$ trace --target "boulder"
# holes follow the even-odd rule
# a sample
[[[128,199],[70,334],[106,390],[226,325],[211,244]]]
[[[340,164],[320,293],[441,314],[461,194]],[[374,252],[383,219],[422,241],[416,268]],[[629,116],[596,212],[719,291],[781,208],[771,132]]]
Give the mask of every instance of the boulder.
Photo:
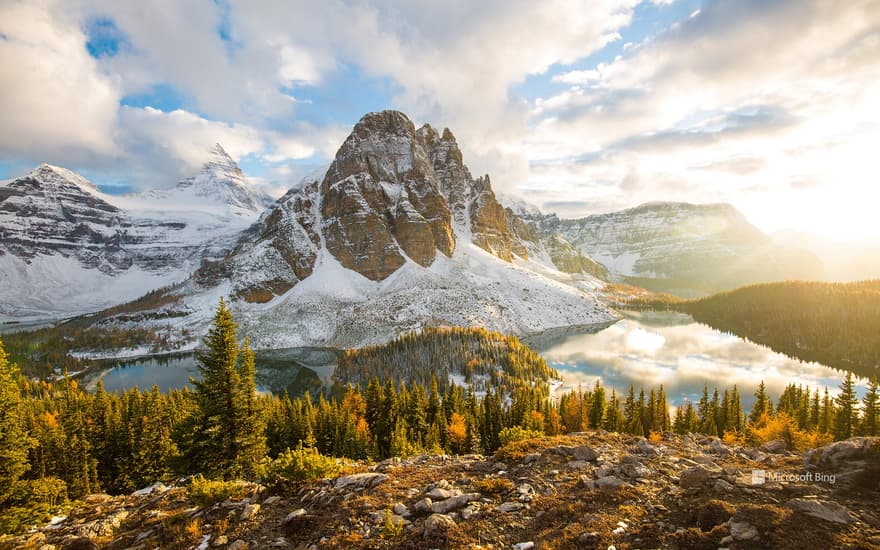
[[[814,518],[834,523],[845,524],[852,523],[855,519],[847,508],[836,502],[816,499],[795,498],[788,501],[786,507]]]
[[[382,483],[388,479],[388,475],[379,473],[358,473],[339,477],[335,480],[334,487],[336,490],[347,489],[365,489],[372,488]]]
[[[424,521],[423,534],[426,537],[430,537],[441,533],[450,528],[455,526],[455,521],[447,515],[435,513],[431,515]]]

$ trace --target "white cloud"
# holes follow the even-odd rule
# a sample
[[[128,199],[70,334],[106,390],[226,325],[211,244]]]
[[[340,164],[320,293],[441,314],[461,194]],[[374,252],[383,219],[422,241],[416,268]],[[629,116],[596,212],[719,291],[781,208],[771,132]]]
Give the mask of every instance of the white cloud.
[[[0,138],[0,155],[36,161],[64,161],[72,159],[84,160],[94,155],[115,154],[116,148],[110,136],[115,122],[120,92],[118,81],[99,72],[95,61],[86,52],[85,39],[75,21],[63,17],[64,10],[53,2],[38,2],[0,2],[0,103],[3,111]]]
[[[844,3],[810,2],[711,2],[691,18],[633,48],[620,59],[596,68],[600,78],[588,87],[576,86],[535,102],[533,129],[527,140],[531,159],[578,160],[569,166],[550,165],[532,168],[530,185],[543,184],[553,189],[555,176],[567,178],[570,193],[593,196],[592,206],[617,206],[622,198],[630,204],[647,200],[731,201],[765,229],[821,223],[823,232],[855,233],[873,218],[851,217],[859,206],[880,200],[869,179],[873,173],[871,156],[864,151],[866,144],[880,139],[880,2],[867,0]],[[642,185],[624,189],[625,164],[638,165]],[[563,82],[582,83],[577,73],[558,77]],[[757,158],[747,171],[735,159]],[[615,174],[618,179],[609,186],[600,178]],[[792,180],[812,182],[793,191]],[[783,201],[791,206],[782,213],[777,206]],[[880,233],[876,220],[868,230]],[[594,196],[597,187],[607,192]]]

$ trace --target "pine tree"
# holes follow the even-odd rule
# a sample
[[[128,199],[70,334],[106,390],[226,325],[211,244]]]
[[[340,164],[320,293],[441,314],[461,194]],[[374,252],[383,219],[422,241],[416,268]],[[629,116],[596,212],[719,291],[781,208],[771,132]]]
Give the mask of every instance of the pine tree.
[[[855,391],[851,372],[848,372],[840,387],[842,392],[836,397],[837,412],[834,424],[835,428],[834,433],[836,439],[847,439],[852,437],[857,421],[857,410],[858,402]]]
[[[599,428],[603,426],[604,417],[606,405],[605,395],[605,391],[597,379],[593,393],[590,407],[589,418],[590,427]]]
[[[8,361],[2,342],[0,340],[0,505],[4,502],[21,476],[28,468],[27,459],[28,455],[29,441],[22,424],[22,414],[18,381],[18,370],[16,366]]]
[[[830,398],[827,385],[824,390],[824,394],[820,411],[818,428],[821,433],[829,433],[832,429],[832,425],[835,413],[833,400]]]
[[[771,415],[773,408],[769,396],[767,395],[766,388],[764,381],[762,380],[754,394],[756,400],[751,410],[749,417],[749,421],[753,424],[757,424],[764,414]]]
[[[880,391],[878,391],[878,378],[869,379],[867,390],[863,400],[863,418],[861,424],[861,435],[874,436],[880,434]]]
[[[205,348],[196,353],[197,366],[202,379],[190,381],[196,389],[194,394],[198,407],[197,425],[190,450],[190,467],[192,471],[200,471],[208,476],[228,479],[253,475],[259,449],[265,444],[262,430],[259,434],[249,433],[260,424],[253,406],[254,387],[253,355],[247,347],[239,365],[240,348],[237,339],[237,326],[225,301],[221,298],[212,326],[204,340]]]
[[[249,339],[245,337],[241,353],[241,358],[239,368],[239,376],[240,386],[236,394],[238,402],[236,408],[239,439],[237,446],[239,450],[238,463],[243,476],[247,478],[255,478],[257,473],[256,468],[266,455],[267,451],[265,432],[265,422],[257,402],[256,377],[255,355],[249,344]]]

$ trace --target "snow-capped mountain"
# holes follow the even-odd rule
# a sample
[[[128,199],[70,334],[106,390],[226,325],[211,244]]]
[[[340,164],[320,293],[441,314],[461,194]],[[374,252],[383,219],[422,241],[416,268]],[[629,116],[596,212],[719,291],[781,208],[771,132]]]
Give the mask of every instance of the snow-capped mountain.
[[[234,250],[221,260],[206,260],[192,278],[168,291],[161,307],[133,316],[140,322],[166,323],[169,318],[198,332],[206,326],[220,296],[230,297],[242,328],[257,348],[308,345],[352,346],[381,341],[401,332],[429,324],[478,325],[517,334],[538,332],[549,328],[611,321],[617,316],[598,297],[602,282],[580,269],[568,274],[553,266],[551,256],[528,225],[520,223],[498,203],[487,176],[474,179],[464,164],[457,144],[450,130],[439,132],[427,125],[417,130],[406,116],[393,110],[363,116],[341,147],[323,178],[289,191],[242,234]]]
[[[146,203],[157,199],[165,209],[204,210],[210,208],[247,218],[253,218],[254,214],[259,214],[274,202],[274,199],[256,190],[246,182],[245,177],[238,165],[227,153],[218,142],[210,149],[208,159],[198,174],[181,181],[172,189],[151,190],[134,197]]]
[[[626,281],[655,290],[669,291],[685,295],[700,295],[758,282],[788,279],[820,279],[824,276],[822,263],[816,256],[802,249],[780,246],[747,221],[743,215],[729,204],[696,204],[665,202],[653,202],[626,210],[576,219],[560,219],[554,214],[542,214],[533,207],[513,205],[520,217],[539,229],[542,234],[560,234],[578,250],[609,269],[611,279]]]
[[[0,313],[0,319],[59,318],[94,311],[135,298],[151,290],[183,280],[197,268],[202,258],[225,255],[235,243],[239,233],[256,219],[271,199],[248,189],[235,163],[217,146],[200,174],[167,191],[155,191],[137,195],[113,196],[101,192],[93,183],[69,170],[44,163],[29,174],[0,186]]]

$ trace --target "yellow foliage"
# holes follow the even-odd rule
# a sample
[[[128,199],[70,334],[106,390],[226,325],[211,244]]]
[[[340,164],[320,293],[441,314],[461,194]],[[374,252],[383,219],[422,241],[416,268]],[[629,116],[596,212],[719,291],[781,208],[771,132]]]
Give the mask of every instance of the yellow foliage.
[[[661,432],[657,431],[651,431],[648,438],[650,442],[655,444],[659,444],[663,441],[663,437]]]
[[[724,432],[722,439],[725,444],[732,446],[743,446],[746,442],[745,435],[738,431],[732,431],[728,430]]]
[[[464,449],[467,437],[467,430],[465,420],[463,416],[457,413],[453,413],[448,426],[448,436],[450,444],[454,449],[459,450]]]

